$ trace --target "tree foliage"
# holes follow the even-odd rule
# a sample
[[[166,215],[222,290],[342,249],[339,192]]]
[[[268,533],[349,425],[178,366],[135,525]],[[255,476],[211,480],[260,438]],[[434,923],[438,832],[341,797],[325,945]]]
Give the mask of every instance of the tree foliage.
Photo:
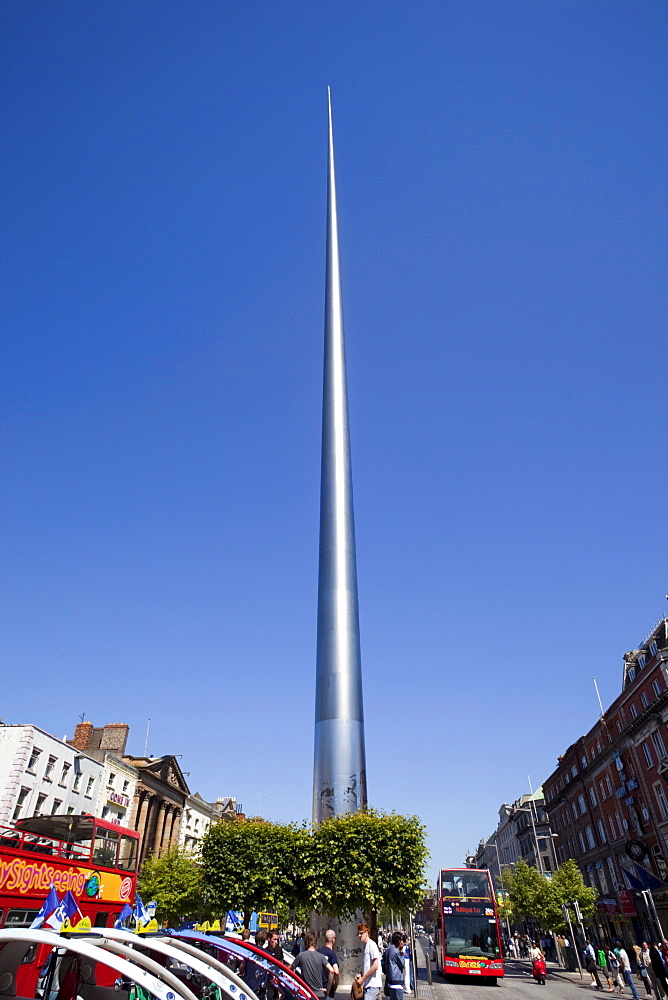
[[[243,910],[245,914],[271,906],[277,910],[286,908],[302,920],[314,909],[345,917],[359,911],[372,912],[384,904],[398,912],[413,908],[419,900],[423,887],[423,870],[426,857],[425,830],[417,818],[367,811],[330,819],[312,831],[307,825],[268,823],[258,820],[218,824],[207,831],[202,847],[202,857],[207,893],[217,913],[221,914],[228,908]]]
[[[571,859],[561,865],[551,878],[547,878],[534,867],[529,866],[525,861],[518,862],[513,869],[507,868],[503,874],[503,885],[508,894],[508,904],[504,904],[504,918],[508,910],[513,920],[534,919],[543,927],[555,931],[566,930],[562,909],[563,904],[573,901],[578,901],[585,921],[594,915],[597,891],[585,885],[580,871],[575,861]]]
[[[158,921],[177,927],[181,921],[202,917],[205,911],[204,896],[204,884],[202,867],[190,853],[174,846],[170,851],[158,858],[150,856],[146,858],[142,866],[137,887],[145,903],[152,900],[156,902],[156,917]]]
[[[425,840],[425,829],[417,817],[381,813],[370,809],[365,811],[333,818],[322,823],[315,832],[314,839],[318,855],[318,882],[314,889],[314,904],[318,909],[344,918],[353,916],[359,910],[369,914],[383,906],[398,912],[406,912],[416,907],[424,890],[424,866],[428,853]]]

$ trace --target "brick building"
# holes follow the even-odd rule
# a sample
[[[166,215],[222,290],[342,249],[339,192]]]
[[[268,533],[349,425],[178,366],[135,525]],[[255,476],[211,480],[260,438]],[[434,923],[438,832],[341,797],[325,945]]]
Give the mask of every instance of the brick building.
[[[94,811],[96,815],[111,822],[128,827],[131,822],[131,808],[135,793],[138,774],[137,770],[123,760],[130,727],[125,723],[113,723],[100,727],[94,727],[91,721],[83,721],[77,725],[72,740],[67,741],[77,750],[100,762],[103,767],[102,779],[99,784],[98,792]]]
[[[651,904],[640,898],[639,887],[650,888],[664,936],[668,933],[668,870],[668,617],[659,622],[639,648],[623,655],[622,691],[587,734],[574,742],[559,759],[557,769],[542,783],[556,843],[558,863],[574,857],[587,884],[599,889],[598,933],[620,936],[628,941],[656,938],[658,930]]]

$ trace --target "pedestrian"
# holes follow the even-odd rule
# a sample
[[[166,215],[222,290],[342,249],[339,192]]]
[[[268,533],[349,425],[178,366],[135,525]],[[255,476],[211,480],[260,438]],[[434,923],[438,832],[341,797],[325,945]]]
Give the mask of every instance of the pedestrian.
[[[662,985],[657,977],[652,964],[649,943],[643,940],[641,949],[640,960],[642,966],[646,971],[653,991],[658,1000],[663,1000],[664,996],[664,991]]]
[[[304,936],[301,932],[296,939],[291,950],[291,954],[295,957],[301,953],[304,949]]]
[[[639,1000],[638,995],[632,975],[630,961],[628,955],[621,942],[618,939],[615,943],[615,952],[619,958],[622,974],[624,979],[631,990],[634,1000]]]
[[[279,942],[279,935],[277,930],[273,929],[268,932],[266,946],[266,950],[274,959],[283,963],[285,962],[285,958],[283,950]]]
[[[264,948],[267,940],[267,934],[263,929],[259,929],[255,935],[255,945],[260,948]]]
[[[642,956],[642,948],[637,944],[633,944],[633,948],[635,955],[638,972],[641,978],[646,991],[646,995],[652,995],[652,986],[650,980],[648,971],[644,964]]]
[[[395,931],[383,955],[382,962],[382,968],[386,978],[386,992],[391,1000],[403,1000],[405,980],[405,960],[401,952],[402,936],[401,931]]]
[[[607,949],[606,954],[613,981],[613,985],[618,988],[618,992],[623,993],[624,989],[624,981],[622,977],[621,964],[618,956],[611,944]]]
[[[325,991],[323,987],[323,973],[328,974],[334,971],[326,956],[316,950],[315,946],[316,942],[315,934],[308,931],[304,937],[305,950],[301,951],[293,962],[292,969],[298,972],[306,983],[313,991],[320,1000],[325,1000]]]
[[[410,947],[408,943],[408,939],[406,934],[402,932],[402,953],[405,963],[405,972],[404,976],[405,980],[405,991],[407,994],[412,992],[414,987],[412,965]]]
[[[328,929],[325,933],[325,945],[318,948],[318,952],[325,955],[332,968],[333,972],[325,978],[323,975],[323,985],[326,997],[334,997],[338,986],[340,973],[338,962],[338,958],[334,950],[336,941],[336,932],[332,929]]]
[[[662,957],[659,944],[651,945],[649,949],[650,959],[652,969],[659,984],[664,993],[668,996],[668,975]]]
[[[529,954],[529,956],[532,961],[536,959],[544,959],[544,953],[535,940],[532,944]]]
[[[599,978],[596,960],[596,954],[590,940],[586,939],[583,954],[585,967],[591,976],[591,982],[595,987],[597,991],[603,991],[603,987]]]
[[[370,938],[370,929],[367,924],[362,923],[358,925],[358,936],[364,948],[363,953],[363,963],[362,972],[356,975],[355,980],[358,984],[363,987],[365,1000],[377,1000],[382,984],[382,976],[380,968],[380,954],[377,944]]]
[[[251,934],[250,930],[246,927],[244,927],[241,932],[241,940],[244,942],[249,942],[250,940]]]
[[[603,971],[606,977],[608,984],[607,992],[613,992],[614,990],[612,970],[608,958],[607,949],[601,945],[597,950],[597,962],[599,966]]]

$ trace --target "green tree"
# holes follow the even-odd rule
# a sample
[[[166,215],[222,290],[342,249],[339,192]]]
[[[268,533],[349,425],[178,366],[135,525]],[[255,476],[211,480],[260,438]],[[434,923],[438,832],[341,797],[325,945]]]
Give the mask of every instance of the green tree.
[[[313,903],[318,910],[350,919],[359,910],[374,917],[381,905],[403,914],[416,907],[424,890],[424,866],[428,854],[425,838],[425,829],[417,817],[383,813],[371,809],[334,818],[323,822],[314,832],[316,856]]]
[[[230,823],[220,823],[210,827],[203,841],[201,853],[206,889],[216,912],[223,913],[229,908],[243,911],[245,926],[249,924],[251,912],[269,907],[278,908],[282,905],[294,909],[304,906],[311,899],[313,878],[312,852],[313,848],[311,832],[305,825],[269,823],[256,818]]]
[[[591,918],[594,914],[597,891],[585,885],[580,871],[575,861],[571,859],[561,865],[550,880],[524,861],[518,862],[513,869],[506,868],[503,874],[503,885],[507,892],[513,920],[529,919],[537,921],[542,927],[555,931],[565,930],[567,926],[563,916],[562,905],[575,900],[579,903],[584,920]]]
[[[188,920],[204,916],[205,911],[203,874],[201,866],[191,854],[177,846],[158,858],[148,856],[142,866],[137,887],[145,903],[149,901],[156,901],[156,917],[159,922],[166,923],[170,926],[177,926],[182,919]]]

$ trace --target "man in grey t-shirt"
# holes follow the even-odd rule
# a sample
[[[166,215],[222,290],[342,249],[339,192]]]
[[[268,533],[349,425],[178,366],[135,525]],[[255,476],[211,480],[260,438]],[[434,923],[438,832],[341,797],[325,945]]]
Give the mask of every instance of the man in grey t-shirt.
[[[317,997],[324,1000],[325,994],[323,987],[323,973],[333,973],[333,969],[326,956],[315,949],[316,939],[315,935],[310,932],[305,935],[306,950],[301,952],[295,959],[292,966],[292,970],[297,972],[311,989],[315,992]]]

